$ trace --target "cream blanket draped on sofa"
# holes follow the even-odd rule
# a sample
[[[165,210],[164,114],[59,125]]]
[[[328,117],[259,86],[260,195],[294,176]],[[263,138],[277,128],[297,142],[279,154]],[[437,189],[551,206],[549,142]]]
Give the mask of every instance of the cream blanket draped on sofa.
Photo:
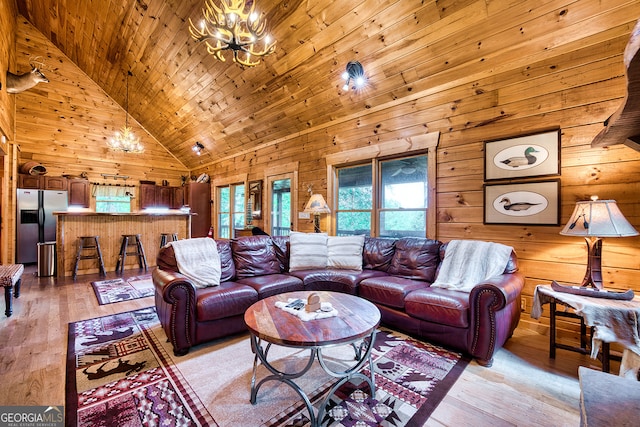
[[[508,263],[513,247],[491,242],[467,240],[452,240],[447,245],[445,256],[436,279],[431,287],[441,288],[469,292],[478,284],[492,277],[502,274]]]
[[[213,239],[206,237],[180,240],[168,243],[173,247],[179,272],[193,281],[196,287],[201,287],[218,286],[220,283],[221,271],[221,263],[216,243]]]

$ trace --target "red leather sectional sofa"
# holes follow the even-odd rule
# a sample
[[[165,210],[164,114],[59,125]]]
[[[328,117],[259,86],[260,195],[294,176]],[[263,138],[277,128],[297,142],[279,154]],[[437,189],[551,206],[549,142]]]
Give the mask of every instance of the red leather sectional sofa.
[[[478,284],[470,293],[430,287],[437,275],[448,244],[435,240],[416,238],[366,238],[363,250],[363,271],[322,269],[289,272],[289,237],[249,236],[231,240],[216,240],[222,267],[221,286],[197,289],[189,279],[179,273],[172,246],[167,246],[160,251],[153,275],[156,308],[163,328],[173,346],[175,355],[185,355],[192,346],[247,330],[243,318],[246,309],[260,299],[279,293],[302,290],[323,290],[344,292],[360,296],[374,303],[381,311],[383,324],[411,335],[471,355],[482,365],[490,366],[494,354],[512,334],[519,321],[521,291],[523,287],[523,276],[517,272],[516,254],[512,254],[503,274],[491,280]]]

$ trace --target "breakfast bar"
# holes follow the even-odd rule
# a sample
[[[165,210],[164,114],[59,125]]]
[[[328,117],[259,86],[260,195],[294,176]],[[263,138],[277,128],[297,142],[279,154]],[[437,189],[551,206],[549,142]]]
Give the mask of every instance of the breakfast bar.
[[[57,257],[57,277],[73,275],[79,236],[99,236],[99,240],[105,269],[109,271],[115,271],[121,246],[122,236],[139,234],[150,266],[154,266],[156,258],[160,245],[160,240],[163,233],[176,233],[180,240],[191,236],[191,213],[178,210],[169,210],[154,212],[116,213],[78,212],[71,211],[54,213],[57,217],[57,233],[56,249]],[[100,272],[98,262],[82,261],[77,274],[87,274]],[[139,268],[132,258],[132,262],[126,264],[125,269]]]

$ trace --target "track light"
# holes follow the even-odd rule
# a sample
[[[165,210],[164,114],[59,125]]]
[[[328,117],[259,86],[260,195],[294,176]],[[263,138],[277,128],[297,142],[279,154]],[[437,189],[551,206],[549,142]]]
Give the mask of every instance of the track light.
[[[354,90],[362,88],[366,83],[366,78],[364,72],[363,66],[357,61],[351,61],[347,64],[345,72],[342,74],[342,78],[347,81],[343,87],[343,91],[348,91],[350,87],[350,83],[353,79],[354,87],[353,85]]]
[[[192,148],[193,151],[199,156],[200,156],[202,151],[204,148],[204,147],[200,142],[196,142]]]

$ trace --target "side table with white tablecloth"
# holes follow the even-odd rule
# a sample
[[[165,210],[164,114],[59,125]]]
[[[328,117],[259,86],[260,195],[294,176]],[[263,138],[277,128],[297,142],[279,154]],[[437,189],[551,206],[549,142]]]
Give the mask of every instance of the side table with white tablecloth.
[[[591,357],[596,358],[603,343],[618,343],[625,348],[622,359],[620,371],[620,376],[631,376],[636,377],[638,368],[640,364],[640,298],[636,296],[633,300],[628,301],[616,300],[593,297],[588,297],[555,291],[548,285],[538,285],[535,290],[531,317],[537,319],[542,315],[543,305],[558,303],[572,308],[577,316],[581,317],[586,325],[593,327]],[[555,330],[551,333],[555,337]]]

